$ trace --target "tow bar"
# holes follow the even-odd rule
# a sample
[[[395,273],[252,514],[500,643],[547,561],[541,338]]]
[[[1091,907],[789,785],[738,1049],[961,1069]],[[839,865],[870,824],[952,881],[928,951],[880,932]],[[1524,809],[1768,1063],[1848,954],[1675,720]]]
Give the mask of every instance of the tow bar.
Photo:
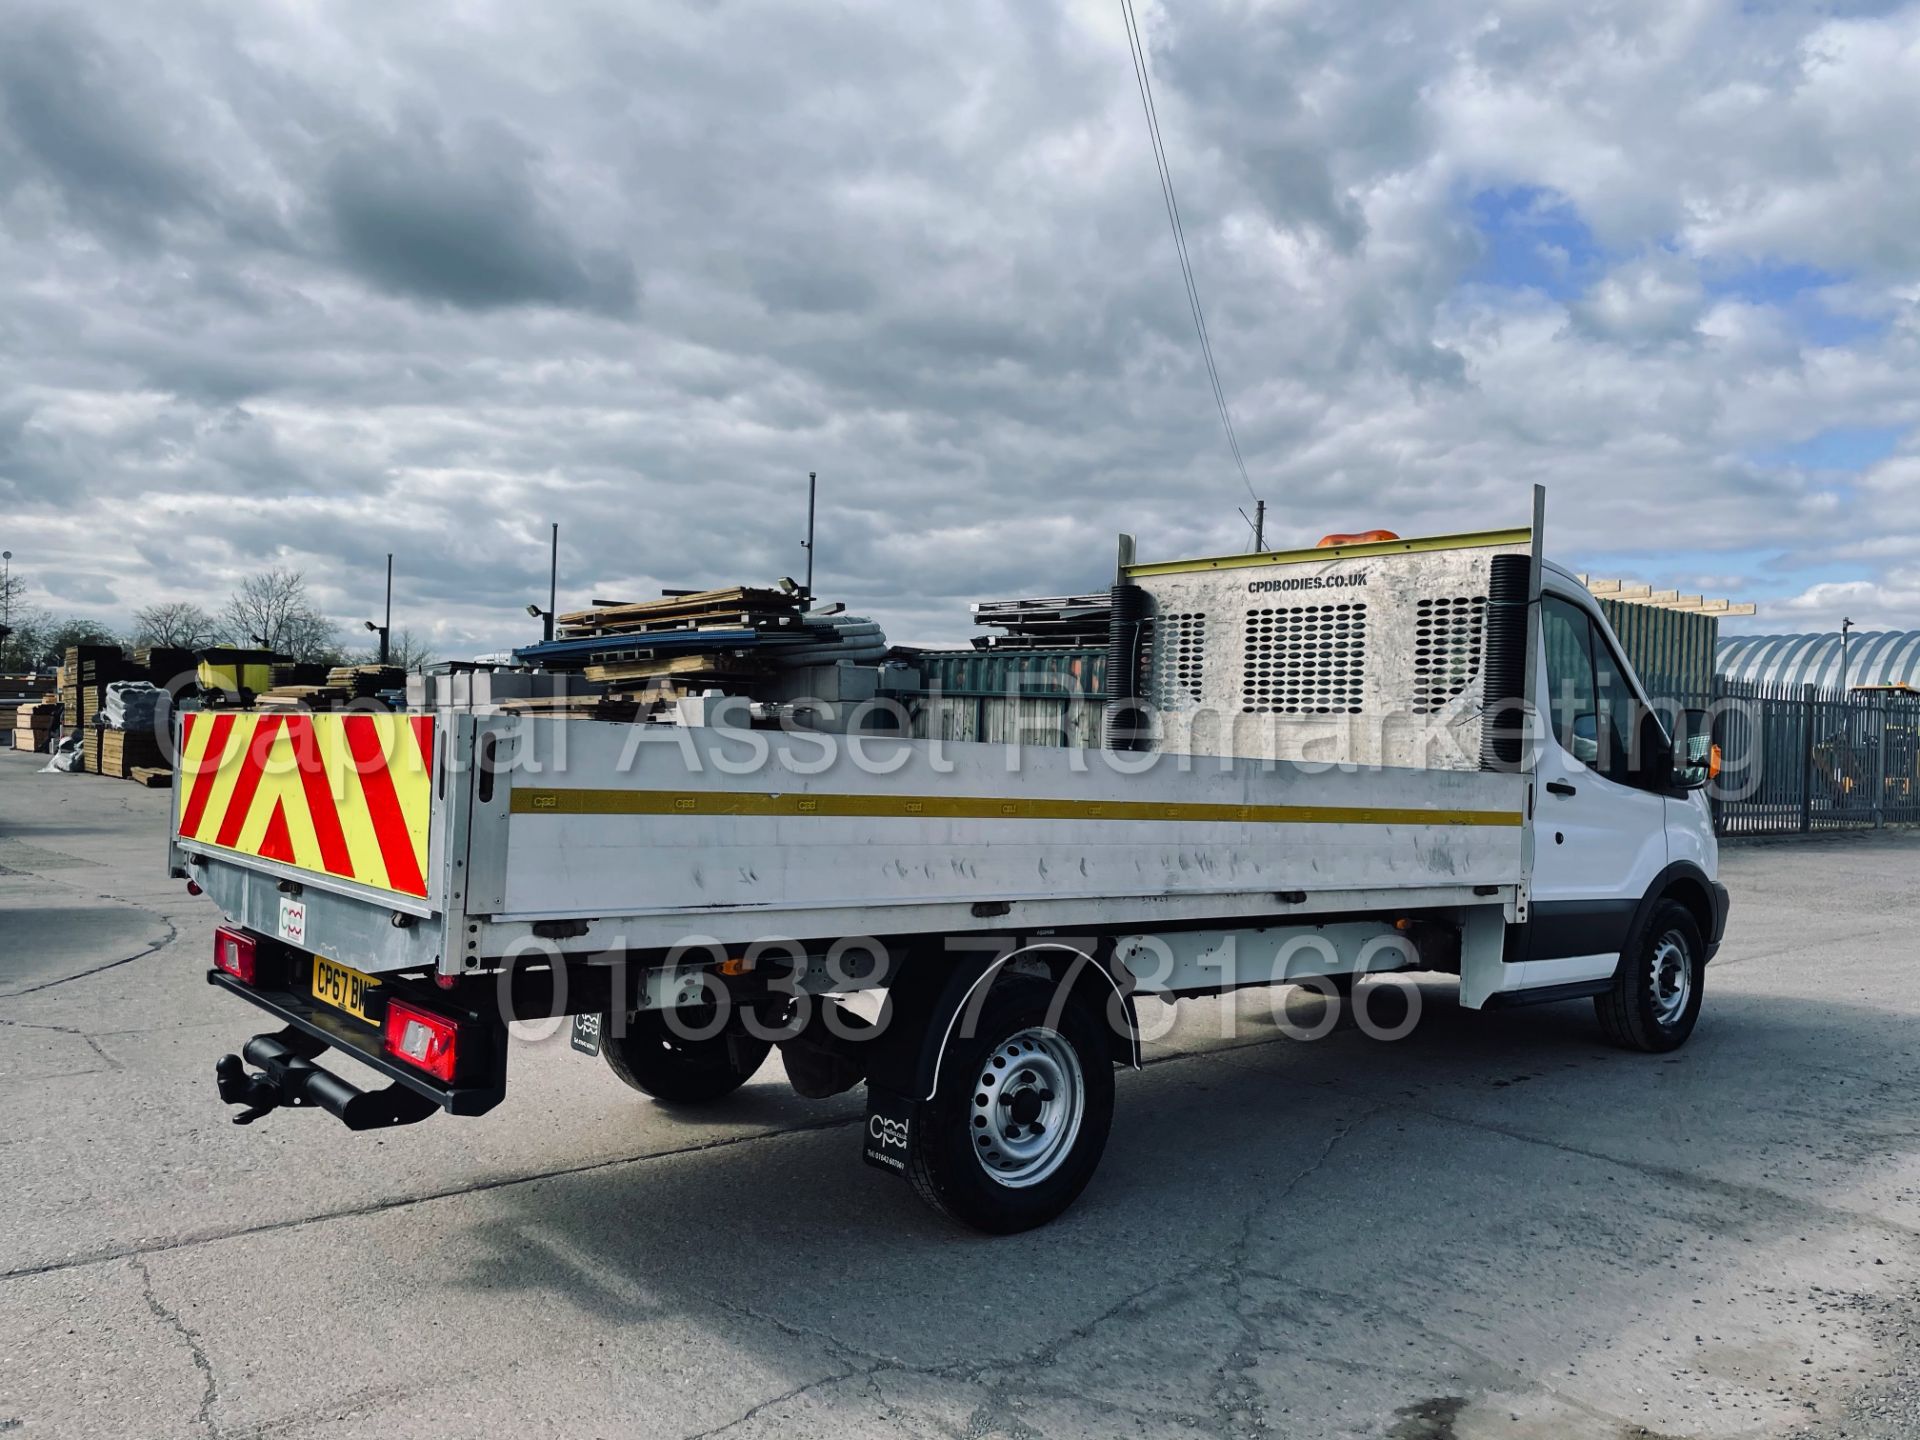
[[[233,1117],[234,1123],[245,1126],[280,1107],[299,1108],[318,1106],[341,1120],[350,1130],[359,1131],[417,1123],[442,1109],[435,1100],[397,1082],[380,1091],[364,1091],[313,1062],[330,1047],[325,1042],[292,1026],[277,1033],[256,1035],[244,1045],[242,1055],[227,1054],[215,1063],[215,1078],[221,1101],[247,1108]],[[248,1072],[247,1063],[260,1067],[258,1072]]]

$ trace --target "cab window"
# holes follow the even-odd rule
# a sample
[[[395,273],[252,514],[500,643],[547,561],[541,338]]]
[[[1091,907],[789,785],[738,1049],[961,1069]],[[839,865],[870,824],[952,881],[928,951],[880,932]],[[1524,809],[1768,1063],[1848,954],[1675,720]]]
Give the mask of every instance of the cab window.
[[[1624,668],[1585,611],[1558,596],[1544,596],[1542,614],[1549,686],[1548,703],[1554,733],[1564,751],[1597,773],[1624,784],[1632,782],[1633,735],[1639,707]]]
[[[1596,694],[1589,622],[1583,610],[1557,597],[1548,594],[1542,601],[1542,620],[1546,651],[1548,688],[1547,701],[1553,732],[1563,750],[1586,765],[1596,766],[1599,750],[1598,705]]]
[[[1639,712],[1635,696],[1621,664],[1597,627],[1591,627],[1591,647],[1595,662],[1598,721],[1601,731],[1601,763],[1593,767],[1622,784],[1633,783],[1634,727]]]

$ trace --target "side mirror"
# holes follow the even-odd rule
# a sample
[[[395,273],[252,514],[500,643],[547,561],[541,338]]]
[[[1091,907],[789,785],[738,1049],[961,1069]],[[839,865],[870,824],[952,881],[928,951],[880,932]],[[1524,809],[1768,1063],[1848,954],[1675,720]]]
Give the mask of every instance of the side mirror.
[[[1597,766],[1599,762],[1599,736],[1598,715],[1593,712],[1580,712],[1572,717],[1570,737],[1570,751],[1573,757],[1589,767]]]
[[[1703,788],[1719,776],[1721,765],[1721,752],[1712,739],[1711,714],[1704,709],[1689,708],[1678,712],[1676,719],[1678,732],[1675,741],[1673,760],[1672,783],[1678,788],[1689,791]]]

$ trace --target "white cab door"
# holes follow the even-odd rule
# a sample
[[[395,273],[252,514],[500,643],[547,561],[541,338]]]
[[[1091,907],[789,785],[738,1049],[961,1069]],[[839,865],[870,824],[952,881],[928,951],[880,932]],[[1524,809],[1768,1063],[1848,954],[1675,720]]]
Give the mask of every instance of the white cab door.
[[[1550,725],[1534,774],[1533,808],[1535,843],[1527,964],[1541,969],[1526,976],[1527,985],[1573,982],[1610,974],[1639,900],[1667,862],[1666,796],[1631,783],[1629,764],[1637,712],[1627,671],[1585,605],[1548,590],[1541,609],[1540,697]]]

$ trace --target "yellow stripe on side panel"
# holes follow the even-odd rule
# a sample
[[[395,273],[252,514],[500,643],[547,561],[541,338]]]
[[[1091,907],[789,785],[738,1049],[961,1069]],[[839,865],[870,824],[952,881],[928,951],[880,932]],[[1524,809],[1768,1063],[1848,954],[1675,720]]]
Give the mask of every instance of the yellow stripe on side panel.
[[[1532,533],[1530,527],[1384,541],[1358,542],[1351,544],[1290,551],[1253,553],[1175,561],[1137,563],[1124,568],[1128,579],[1184,573],[1236,569],[1308,562],[1329,561],[1408,553],[1426,553],[1464,549],[1522,546],[1531,545]]]
[[[937,818],[1074,821],[1086,820],[1287,824],[1428,825],[1515,827],[1523,822],[1518,810],[1448,810],[1416,808],[1075,800],[923,795],[881,795],[529,789],[515,788],[510,809],[517,814],[794,817]]]

